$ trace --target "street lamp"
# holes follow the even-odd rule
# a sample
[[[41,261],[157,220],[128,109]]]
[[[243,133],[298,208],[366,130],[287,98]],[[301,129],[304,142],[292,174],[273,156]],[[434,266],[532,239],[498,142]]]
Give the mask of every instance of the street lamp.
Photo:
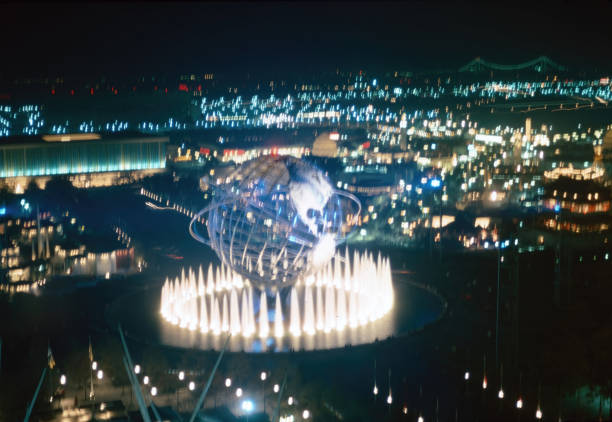
[[[225,379],[225,385],[227,388],[231,387],[231,383],[232,385],[231,377],[230,379],[229,377]]]
[[[248,400],[243,400],[241,404],[241,408],[246,414],[247,422],[248,422],[250,413],[254,410],[254,404],[252,400],[250,400],[246,399]]]
[[[96,371],[95,370],[97,369],[97,363],[98,362],[94,361],[92,363],[92,370]]]
[[[389,369],[388,375],[389,393],[387,398],[387,402],[390,406],[392,403],[392,396],[391,381],[390,383],[391,377],[391,370]]]
[[[143,379],[143,383],[144,385],[148,385],[149,383],[149,377],[145,375]]]
[[[153,386],[151,389],[151,394],[152,396],[156,396],[157,394],[157,387]]]
[[[178,379],[181,381],[183,381],[185,376],[185,375],[184,371],[180,371],[178,375]]]
[[[267,378],[267,373],[264,371],[262,371],[260,375],[260,378],[262,382],[262,390],[263,404],[263,408],[264,414],[266,411],[266,403],[265,386],[265,382]]]
[[[99,380],[103,379],[103,372],[102,370],[98,370],[97,373],[97,377]]]
[[[288,404],[289,406],[293,405],[294,401],[294,400],[293,396],[289,396],[288,399]]]
[[[424,418],[421,416],[419,416],[417,420],[417,422],[424,422]]]
[[[310,414],[309,410],[305,409],[302,413],[302,417],[305,421],[306,420],[310,418]]]
[[[237,397],[241,397],[243,394],[243,390],[241,388],[237,388],[236,391],[236,393],[235,393]]]
[[[134,368],[135,375],[136,373],[137,375],[141,372],[141,368],[139,364],[136,364]]]
[[[378,393],[378,389],[376,384],[375,383],[373,390],[373,394],[376,396]]]
[[[192,381],[190,381],[188,387],[190,391],[193,391],[195,388],[195,383]]]
[[[523,405],[523,401],[521,397],[519,395],[519,397],[516,402],[516,408],[518,409],[522,409]]]
[[[541,420],[543,416],[541,409],[538,407],[536,411],[536,418],[539,420]]]
[[[406,416],[408,413],[408,407],[405,405],[404,404],[402,411]]]
[[[60,377],[60,383],[61,385],[65,385],[66,383],[66,375],[62,374]]]
[[[469,371],[466,371],[464,375],[464,379],[467,381],[468,379],[469,381],[470,375]]]
[[[273,389],[274,393],[278,393],[280,390],[280,388],[278,384],[274,384]]]
[[[498,397],[499,399],[503,399],[504,397],[504,392],[502,388],[501,387],[498,393]]]
[[[487,386],[486,367],[486,353],[483,357],[483,379],[482,386],[483,390],[486,390]]]
[[[254,408],[254,404],[252,400],[248,400],[248,399],[242,401],[241,406],[242,410],[248,413],[252,412]]]

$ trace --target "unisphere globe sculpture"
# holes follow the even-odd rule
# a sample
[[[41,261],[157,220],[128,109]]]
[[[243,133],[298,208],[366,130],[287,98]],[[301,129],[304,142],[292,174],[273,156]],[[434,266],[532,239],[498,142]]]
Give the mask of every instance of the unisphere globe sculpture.
[[[321,171],[304,161],[288,156],[265,156],[245,163],[230,175],[222,185],[218,186],[212,203],[195,215],[190,224],[190,233],[196,239],[211,246],[224,264],[253,283],[257,288],[271,292],[293,284],[299,279],[319,269],[329,262],[335,253],[336,246],[354,229],[361,207],[357,198],[349,193],[335,190]],[[206,213],[208,240],[201,236],[197,228]]]

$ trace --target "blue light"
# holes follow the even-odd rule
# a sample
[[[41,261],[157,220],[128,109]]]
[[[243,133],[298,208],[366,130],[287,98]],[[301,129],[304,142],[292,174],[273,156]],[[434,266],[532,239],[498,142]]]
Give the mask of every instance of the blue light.
[[[436,188],[440,187],[441,183],[439,179],[432,179],[430,182],[431,187]]]
[[[6,207],[0,207],[0,215],[6,215]]]
[[[558,213],[560,210],[560,204],[556,203],[558,204],[555,204],[554,209],[554,211]]]
[[[252,412],[254,408],[254,404],[252,400],[243,400],[241,404],[241,407],[243,411],[248,412]]]

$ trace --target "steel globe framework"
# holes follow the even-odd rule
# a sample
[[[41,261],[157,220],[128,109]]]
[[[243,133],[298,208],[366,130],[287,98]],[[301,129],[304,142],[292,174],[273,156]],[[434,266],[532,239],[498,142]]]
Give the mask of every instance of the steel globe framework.
[[[216,190],[213,202],[194,216],[190,224],[190,233],[195,239],[212,247],[224,264],[254,284],[258,289],[273,292],[296,283],[300,277],[304,277],[325,266],[334,256],[336,247],[353,229],[361,208],[360,201],[351,194],[334,189],[322,172],[306,162],[287,156],[281,157],[267,156],[245,163],[229,176]],[[208,239],[200,235],[199,227],[206,215]]]

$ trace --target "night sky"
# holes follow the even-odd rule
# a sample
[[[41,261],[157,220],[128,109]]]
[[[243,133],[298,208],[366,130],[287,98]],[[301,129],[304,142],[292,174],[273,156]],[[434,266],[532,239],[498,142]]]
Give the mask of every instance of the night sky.
[[[87,4],[71,3],[60,5],[0,4],[0,34],[2,38],[3,70],[4,76],[125,74],[151,74],[185,72],[260,72],[280,74],[289,71],[333,71],[338,67],[349,70],[416,70],[457,68],[477,56],[500,63],[518,63],[545,54],[559,63],[572,66],[610,69],[612,65],[612,2],[567,2],[541,3],[535,1],[502,4],[483,2],[472,4],[441,2],[389,3],[341,2],[337,3],[241,2],[209,3],[115,3]]]

